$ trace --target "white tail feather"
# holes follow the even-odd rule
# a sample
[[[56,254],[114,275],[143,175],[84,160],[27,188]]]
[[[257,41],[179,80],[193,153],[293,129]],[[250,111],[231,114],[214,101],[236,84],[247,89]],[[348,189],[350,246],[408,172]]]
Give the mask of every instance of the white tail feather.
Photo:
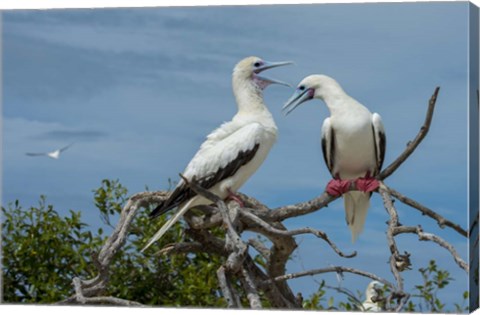
[[[141,251],[142,252],[143,252],[155,242],[161,238],[176,222],[180,219],[189,208],[191,208],[192,203],[196,201],[198,196],[196,196],[188,201],[186,204],[184,204],[182,208],[178,209],[176,213],[167,221],[155,235],[151,238],[147,244]]]
[[[354,192],[349,192],[343,195],[344,200],[344,204],[346,215],[346,220],[352,234],[352,243],[354,243],[359,235],[363,230],[364,225],[366,220],[366,216],[370,205],[370,198],[369,194],[362,192],[352,191]]]

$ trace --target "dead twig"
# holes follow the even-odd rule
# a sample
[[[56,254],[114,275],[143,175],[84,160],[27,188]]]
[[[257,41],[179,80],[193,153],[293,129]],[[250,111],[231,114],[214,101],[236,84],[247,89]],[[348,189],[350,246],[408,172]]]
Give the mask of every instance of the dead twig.
[[[388,187],[389,194],[397,199],[403,203],[420,211],[424,215],[426,215],[435,220],[442,229],[447,226],[453,229],[463,236],[468,237],[467,231],[457,224],[451,221],[446,219],[434,211],[426,207],[412,199],[405,196],[392,188]]]
[[[286,236],[292,236],[304,234],[312,234],[322,239],[327,242],[338,255],[342,257],[349,258],[356,256],[356,251],[350,254],[346,254],[339,250],[337,246],[330,240],[325,232],[321,231],[311,228],[307,227],[299,229],[293,230],[283,230],[277,229],[272,226],[254,215],[246,211],[241,211],[241,215],[255,224],[259,226],[270,233],[275,234]]]
[[[380,173],[377,177],[379,180],[383,180],[388,177],[400,167],[415,150],[425,137],[429,130],[433,116],[434,111],[436,102],[440,87],[437,87],[434,92],[429,101],[426,115],[424,123],[421,127],[417,135],[413,140],[409,142],[406,148],[394,162],[393,162]]]
[[[403,292],[403,279],[399,273],[404,269],[401,264],[405,261],[401,257],[395,241],[393,233],[395,228],[399,225],[397,212],[394,206],[391,198],[384,184],[380,183],[379,192],[382,197],[384,204],[386,210],[390,217],[388,222],[387,237],[388,245],[391,253],[390,260],[390,264],[391,270],[396,280],[399,290]]]
[[[251,308],[254,309],[261,309],[262,305],[259,292],[258,291],[254,277],[253,277],[251,272],[248,267],[243,267],[241,271],[242,274],[241,281],[246,293]]]
[[[273,278],[268,280],[267,283],[271,283],[273,282],[293,279],[307,276],[311,276],[319,274],[335,272],[336,273],[350,273],[355,274],[378,281],[386,285],[394,290],[397,288],[394,285],[385,279],[378,276],[372,273],[353,268],[341,266],[330,266],[330,267],[315,269],[294,273],[287,274]]]
[[[198,252],[202,252],[204,249],[203,245],[199,242],[184,242],[180,243],[175,243],[169,244],[165,246],[159,251],[154,254],[156,255],[170,255],[184,253]]]
[[[435,243],[448,250],[451,254],[457,264],[461,268],[468,272],[468,264],[462,260],[455,249],[453,245],[444,240],[440,237],[432,233],[428,233],[424,232],[421,226],[401,226],[395,228],[393,232],[394,235],[397,235],[405,233],[413,233],[418,235],[420,241],[431,241]]]

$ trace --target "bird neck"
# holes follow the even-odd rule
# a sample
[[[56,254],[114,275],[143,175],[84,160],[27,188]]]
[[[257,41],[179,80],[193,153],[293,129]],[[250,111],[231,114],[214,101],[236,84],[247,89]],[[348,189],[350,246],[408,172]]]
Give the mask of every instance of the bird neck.
[[[258,86],[254,83],[252,79],[241,79],[234,76],[232,85],[233,87],[233,93],[235,97],[238,108],[238,113],[256,113],[261,112],[267,110],[263,100],[263,90]]]
[[[375,291],[374,287],[368,286],[365,292],[366,300],[370,302],[375,302],[371,299],[376,296],[377,296],[377,292]]]
[[[350,105],[358,103],[353,99],[338,85],[332,84],[325,88],[324,92],[319,97],[324,101],[328,108],[331,114],[337,113],[341,113],[352,109],[345,105],[350,103]]]
[[[343,99],[348,96],[342,88],[336,81],[332,80],[328,81],[322,85],[319,92],[321,98],[327,103],[331,103],[333,104]]]

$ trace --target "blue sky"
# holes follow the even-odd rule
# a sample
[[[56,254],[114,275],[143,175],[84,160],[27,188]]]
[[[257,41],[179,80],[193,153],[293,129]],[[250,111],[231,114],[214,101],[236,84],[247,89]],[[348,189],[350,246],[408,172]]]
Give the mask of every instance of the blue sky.
[[[429,135],[405,164],[385,182],[392,187],[467,227],[467,57],[468,3],[330,4],[283,6],[55,10],[4,12],[3,20],[3,204],[19,199],[24,206],[35,205],[41,193],[60,211],[81,210],[85,219],[94,226],[99,217],[92,201],[92,192],[104,178],[118,179],[134,194],[147,186],[152,190],[168,188],[168,178],[176,180],[207,134],[235,114],[236,108],[231,90],[231,72],[237,61],[252,54],[272,61],[293,60],[295,65],[271,70],[268,75],[295,85],[307,74],[322,73],[335,77],[349,94],[383,117],[387,135],[386,165],[393,161],[415,135],[423,121],[427,102],[437,85],[441,88],[433,123]],[[272,207],[309,200],[321,193],[329,179],[319,144],[321,124],[329,112],[321,101],[309,102],[285,118],[280,109],[294,89],[272,85],[265,92],[265,99],[279,127],[279,139],[262,167],[241,190]],[[343,203],[338,201],[317,213],[285,221],[288,228],[309,226],[326,231],[343,251],[359,251],[358,257],[349,260],[336,257],[330,248],[312,236],[298,237],[299,249],[290,263],[288,273],[336,264],[372,271],[393,281],[387,263],[389,255],[385,235],[387,215],[378,195],[374,195],[364,232],[353,246],[344,219]],[[409,235],[398,238],[399,247],[412,253],[413,270],[404,274],[407,290],[421,281],[416,270],[434,259],[455,278],[449,293],[440,296],[450,303],[457,302],[467,287],[467,275],[456,266],[448,252],[434,244],[421,242]],[[463,259],[467,261],[467,243],[463,237],[437,226],[414,210],[397,203],[401,222],[406,225],[422,225],[426,231],[436,233],[456,246]],[[24,152],[52,150],[72,142],[76,143],[58,161],[26,157]],[[291,281],[292,288],[307,296],[316,290],[320,276]],[[369,280],[348,275],[341,285],[363,291]],[[332,275],[324,278],[334,286],[336,278]]]

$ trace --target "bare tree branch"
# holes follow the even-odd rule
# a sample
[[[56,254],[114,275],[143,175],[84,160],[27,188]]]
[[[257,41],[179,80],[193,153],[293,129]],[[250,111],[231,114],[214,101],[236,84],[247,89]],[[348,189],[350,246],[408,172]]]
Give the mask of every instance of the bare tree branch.
[[[293,236],[303,234],[312,234],[326,241],[339,256],[347,258],[355,257],[356,251],[351,254],[345,254],[341,251],[338,248],[328,237],[326,233],[324,232],[307,227],[295,230],[283,230],[277,229],[272,226],[254,215],[246,211],[241,211],[241,215],[255,224],[259,226],[270,233],[275,234],[286,236]]]
[[[227,274],[225,269],[222,265],[217,271],[217,277],[219,281],[220,288],[225,299],[227,303],[227,307],[232,308],[238,308],[241,306],[240,299],[236,293],[233,289],[230,282],[227,278]]]
[[[180,175],[185,182],[198,194],[216,203],[217,206],[222,216],[223,221],[227,228],[226,239],[226,243],[227,249],[231,249],[231,253],[228,257],[225,267],[228,271],[233,271],[235,272],[239,270],[247,252],[247,245],[242,240],[240,236],[237,232],[237,226],[238,210],[233,208],[227,209],[227,207],[222,199],[202,187],[194,180],[189,181],[182,175]],[[232,213],[234,214],[232,221]]]
[[[434,211],[426,207],[412,199],[405,196],[388,186],[389,194],[391,195],[400,201],[420,211],[423,215],[427,215],[437,221],[438,225],[442,228],[447,226],[453,229],[463,236],[468,237],[468,232],[459,225],[451,221],[446,219]]]
[[[147,207],[151,204],[159,203],[166,198],[167,194],[164,192],[142,192],[132,196],[122,210],[119,221],[114,230],[101,249],[98,255],[94,256],[94,261],[99,273],[94,279],[82,280],[74,277],[73,282],[76,294],[60,302],[62,304],[69,303],[73,303],[81,301],[86,297],[91,297],[99,294],[104,291],[108,282],[110,266],[114,255],[124,244],[128,235],[129,228],[136,214],[137,210],[141,207]]]
[[[242,267],[242,276],[241,280],[244,288],[247,295],[247,299],[249,300],[250,306],[253,309],[258,309],[262,308],[262,304],[260,298],[259,292],[258,292],[254,277],[252,276],[251,272],[248,267]]]
[[[424,232],[421,226],[401,226],[394,229],[393,234],[396,235],[406,233],[413,233],[419,235],[419,240],[424,241],[432,241],[445,248],[450,252],[453,257],[455,261],[459,266],[461,268],[468,272],[468,264],[462,260],[456,251],[454,246],[444,240],[440,237],[434,234]]]
[[[281,207],[273,209],[269,212],[269,219],[273,221],[282,221],[289,218],[304,215],[321,209],[324,207],[328,206],[329,203],[339,198],[338,197],[334,197],[325,192],[323,194],[309,201]]]
[[[394,312],[398,312],[397,313],[401,311],[410,297],[410,294],[406,293],[405,293],[403,297],[401,297],[400,301],[394,311]]]
[[[434,111],[437,97],[440,89],[440,87],[437,87],[434,92],[429,101],[428,107],[425,120],[419,132],[413,141],[409,142],[404,152],[393,162],[380,173],[377,177],[378,179],[382,180],[388,177],[399,168],[407,158],[411,155],[427,134],[429,130],[433,116]]]
[[[252,238],[250,238],[247,243],[260,253],[261,256],[267,260],[271,259],[270,258],[271,253],[269,249],[260,241],[256,239]]]
[[[393,232],[395,228],[399,225],[398,218],[398,214],[394,206],[391,198],[384,184],[380,183],[379,192],[382,197],[384,204],[386,210],[390,217],[388,222],[387,237],[388,244],[391,254],[390,260],[390,264],[391,270],[396,280],[399,290],[403,291],[403,279],[399,273],[404,269],[402,264],[404,261],[401,257],[394,238]]]
[[[198,242],[184,242],[180,243],[176,243],[168,244],[155,254],[156,255],[170,255],[184,253],[198,252],[202,252],[204,249],[202,243]]]
[[[335,272],[336,273],[343,272],[355,274],[378,281],[386,285],[394,290],[397,288],[393,284],[386,280],[372,273],[360,270],[353,268],[341,266],[331,266],[325,268],[315,269],[294,273],[287,274],[268,280],[267,283],[278,281],[288,280],[302,277],[315,275],[319,274]]]
[[[76,294],[75,298],[78,303],[83,304],[105,304],[121,306],[140,306],[144,307],[146,305],[133,301],[131,301],[114,297],[99,296],[97,297],[84,297],[82,289],[82,281],[78,278],[73,278],[73,282]],[[62,304],[61,302],[57,304]]]

